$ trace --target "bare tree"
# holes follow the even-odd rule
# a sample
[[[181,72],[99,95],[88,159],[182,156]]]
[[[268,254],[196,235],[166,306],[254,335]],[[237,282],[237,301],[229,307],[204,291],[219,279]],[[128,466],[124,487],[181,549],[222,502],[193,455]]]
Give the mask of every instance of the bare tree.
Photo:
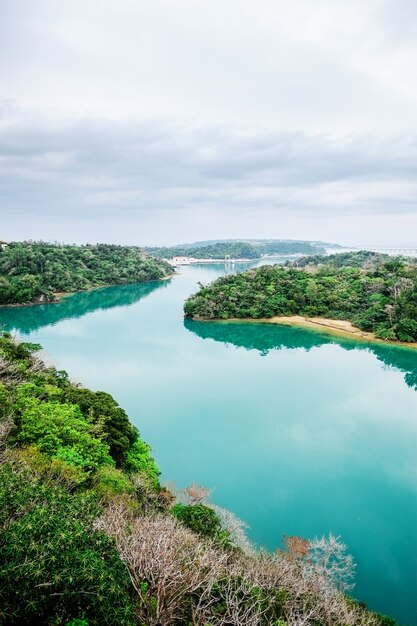
[[[412,279],[405,277],[401,277],[391,286],[391,293],[396,301],[403,292],[407,290],[412,288],[414,283]]]
[[[344,543],[340,541],[340,537],[336,537],[331,534],[327,537],[316,538],[309,542],[309,556],[306,567],[318,574],[326,578],[338,589],[345,592],[352,589],[354,586],[353,581],[356,565],[351,555],[347,553],[347,547]]]
[[[238,518],[235,514],[228,510],[210,503],[208,506],[215,511],[219,518],[223,529],[228,531],[230,533],[230,537],[234,544],[240,548],[246,553],[253,553],[255,549],[248,537],[246,533],[248,526],[244,521]]]
[[[396,309],[395,305],[389,304],[387,304],[384,308],[384,310],[387,314],[390,321],[390,325],[393,326],[394,321],[395,309]]]
[[[128,569],[132,583],[139,600],[136,606],[138,620],[148,626],[172,626],[182,621],[188,621],[194,626],[259,626],[269,620],[269,616],[282,617],[282,626],[312,626],[319,623],[325,626],[340,624],[347,626],[378,626],[376,618],[361,607],[347,601],[343,591],[349,586],[354,569],[353,560],[346,553],[346,548],[337,537],[315,539],[310,542],[298,537],[286,537],[286,549],[272,554],[264,551],[247,553],[223,550],[210,541],[204,540],[169,516],[139,516],[124,503],[112,501],[95,526],[114,538],[119,552]],[[281,592],[280,600],[277,606],[277,597]]]
[[[194,482],[184,489],[185,494],[188,499],[188,504],[192,505],[199,504],[203,502],[211,495],[212,492],[213,491],[204,486],[198,485]]]
[[[201,541],[198,536],[184,527],[174,519],[166,516],[129,518],[129,514],[123,507],[112,504],[97,523],[97,527],[114,537],[121,557],[128,567],[132,583],[140,599],[137,610],[139,619],[149,626],[156,626],[162,624],[169,626],[183,618],[184,604],[186,597],[194,594],[198,597],[197,610],[199,614],[206,613],[208,608],[213,602],[212,587],[215,581],[221,579],[225,574],[225,566],[228,556],[226,552],[216,549],[213,544]]]

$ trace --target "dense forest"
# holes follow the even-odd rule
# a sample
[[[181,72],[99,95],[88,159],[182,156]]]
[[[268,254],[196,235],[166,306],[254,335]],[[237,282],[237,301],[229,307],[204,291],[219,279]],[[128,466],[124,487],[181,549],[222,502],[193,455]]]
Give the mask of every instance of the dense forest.
[[[356,252],[322,257],[304,258],[284,266],[264,266],[238,274],[221,278],[208,286],[203,286],[198,293],[189,298],[184,305],[185,316],[198,319],[263,318],[298,315],[348,320],[361,330],[373,332],[378,338],[408,342],[417,342],[417,262],[401,258],[395,258],[368,252]]]
[[[190,244],[185,246],[161,247],[147,248],[146,250],[151,254],[157,257],[169,259],[178,256],[186,256],[199,259],[224,259],[226,256],[234,259],[255,259],[267,255],[317,254],[325,252],[322,248],[309,242],[293,242],[274,240],[254,242],[239,241],[217,242],[199,246]]]
[[[195,484],[175,494],[160,485],[158,469],[147,445],[129,421],[127,415],[109,394],[101,391],[93,392],[69,381],[66,373],[44,365],[36,355],[40,345],[17,342],[5,333],[0,336],[0,624],[5,626],[41,624],[75,626],[111,625],[148,626],[291,626],[302,623],[309,626],[394,626],[395,621],[371,612],[345,594],[351,589],[354,565],[341,541],[333,537],[309,540],[299,537],[284,537],[282,547],[273,554],[255,550],[247,540],[241,523],[232,514],[207,502],[208,490]]]
[[[153,258],[139,248],[104,244],[79,246],[71,245],[54,245],[42,242],[30,243],[14,242],[0,246],[0,304],[15,304],[41,302],[53,302],[56,298],[55,293],[79,291],[106,285],[131,283],[161,279],[173,273],[171,266],[162,260]]]

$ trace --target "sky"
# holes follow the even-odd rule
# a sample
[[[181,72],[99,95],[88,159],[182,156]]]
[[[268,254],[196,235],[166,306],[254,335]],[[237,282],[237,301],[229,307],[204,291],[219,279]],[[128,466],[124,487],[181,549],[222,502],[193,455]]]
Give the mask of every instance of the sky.
[[[416,0],[191,0],[0,0],[0,240],[38,239],[78,243],[113,242],[122,244],[161,245],[220,238],[273,238],[323,240],[349,246],[417,246],[417,4]]]

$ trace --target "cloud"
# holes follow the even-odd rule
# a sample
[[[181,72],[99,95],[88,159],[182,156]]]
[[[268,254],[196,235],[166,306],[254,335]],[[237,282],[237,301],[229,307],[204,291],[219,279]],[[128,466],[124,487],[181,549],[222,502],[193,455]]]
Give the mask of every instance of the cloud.
[[[257,214],[262,221],[278,213],[289,216],[342,217],[415,215],[417,192],[417,135],[401,135],[382,139],[371,134],[357,134],[341,139],[322,134],[263,132],[236,127],[199,127],[157,120],[140,120],[116,121],[86,118],[75,120],[50,121],[14,111],[13,115],[3,114],[0,126],[0,208],[4,227],[8,222],[71,218],[81,221],[116,217],[127,225],[131,219],[159,220],[169,215],[190,213],[235,218]]]
[[[315,0],[260,0],[256,4],[251,0],[154,0],[150,3],[133,0],[73,0],[65,4],[51,0],[0,1],[0,100],[0,237],[70,238],[77,241],[105,239],[143,243],[214,237],[265,236],[329,239],[354,243],[410,242],[416,230],[417,56],[414,0]]]
[[[317,132],[353,132],[371,129],[395,131],[416,128],[417,72],[416,66],[417,40],[412,35],[413,1],[361,0],[280,0],[224,0],[220,3],[209,0],[154,0],[150,3],[133,0],[75,0],[60,4],[53,0],[22,0],[12,3],[1,0],[0,44],[1,92],[26,106],[75,114],[148,117],[152,115],[190,120],[198,124],[222,125],[235,123],[277,128],[281,130]],[[410,33],[403,40],[400,32]]]

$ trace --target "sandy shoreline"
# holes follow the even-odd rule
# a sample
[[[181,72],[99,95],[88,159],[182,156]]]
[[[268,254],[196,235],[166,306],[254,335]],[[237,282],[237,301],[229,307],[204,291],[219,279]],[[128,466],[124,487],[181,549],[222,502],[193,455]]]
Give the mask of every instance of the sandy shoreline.
[[[270,318],[261,318],[257,319],[247,318],[231,318],[227,320],[204,320],[207,321],[218,321],[226,323],[265,323],[290,326],[306,328],[323,332],[342,337],[348,337],[355,340],[394,346],[399,346],[417,350],[417,341],[412,343],[380,339],[370,332],[364,331],[354,326],[348,321],[317,317],[318,318],[312,318],[297,315],[293,316],[278,316]]]

